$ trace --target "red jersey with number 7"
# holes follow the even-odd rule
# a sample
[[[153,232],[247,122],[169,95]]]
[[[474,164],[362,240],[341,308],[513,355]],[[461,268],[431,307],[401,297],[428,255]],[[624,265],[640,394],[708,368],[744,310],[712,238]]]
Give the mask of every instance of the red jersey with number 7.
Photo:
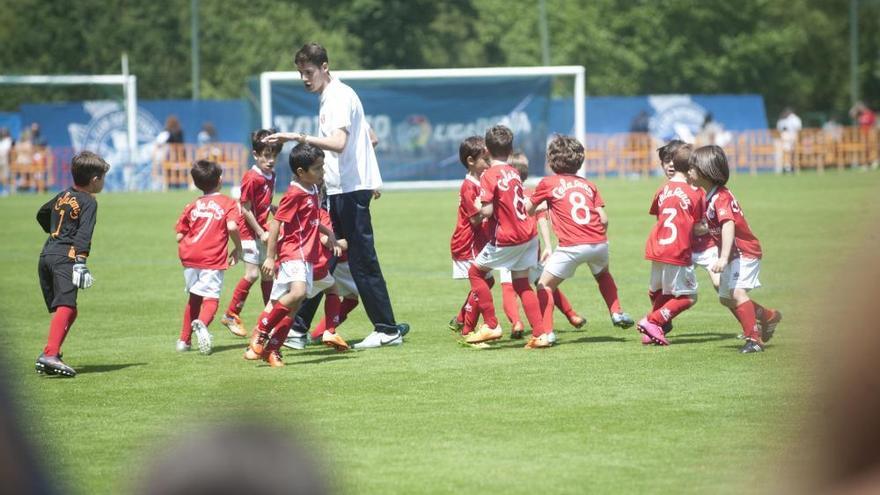
[[[213,193],[199,198],[186,206],[175,227],[175,231],[184,235],[178,244],[179,257],[184,267],[191,268],[224,270],[228,268],[228,255],[227,248],[229,236],[228,231],[228,222],[237,223],[240,217],[239,204],[231,198],[219,193]]]
[[[603,243],[607,241],[605,226],[601,222],[595,208],[604,207],[604,202],[595,185],[588,180],[572,174],[560,174],[543,178],[539,183],[531,199],[533,204],[537,205],[546,200],[550,210],[553,228],[559,242],[560,247]]]
[[[729,190],[723,186],[719,186],[710,191],[707,196],[707,208],[706,215],[710,233],[719,247],[721,246],[721,229],[724,222],[733,221],[735,226],[734,246],[730,254],[730,260],[740,256],[755,259],[762,259],[762,250],[758,240],[751,231],[738,202]]]
[[[648,213],[657,216],[657,222],[652,229],[647,241],[645,253],[646,259],[679,266],[688,266],[692,264],[692,247],[691,242],[694,225],[703,218],[705,209],[702,195],[684,180],[670,180],[657,190]]]
[[[533,222],[529,222],[529,216],[526,211],[523,187],[518,170],[507,164],[501,164],[495,163],[481,175],[481,203],[491,203],[493,207],[493,214],[489,219],[488,227],[489,243],[498,246],[509,246],[523,244],[533,239],[536,235]]]

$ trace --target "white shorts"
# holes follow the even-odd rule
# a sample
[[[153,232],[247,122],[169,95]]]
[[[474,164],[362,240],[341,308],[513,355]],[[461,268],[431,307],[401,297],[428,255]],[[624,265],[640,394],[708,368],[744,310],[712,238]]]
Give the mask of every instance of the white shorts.
[[[529,273],[528,278],[531,283],[536,284],[539,279],[543,269],[542,265],[536,263],[533,267],[529,268]],[[502,268],[497,271],[499,271],[499,276],[501,283],[512,283],[512,274],[510,270]]]
[[[546,261],[544,270],[557,277],[563,279],[571,278],[580,265],[587,264],[592,274],[596,275],[606,269],[609,262],[608,243],[586,244],[562,247],[557,247]]]
[[[266,245],[257,240],[241,240],[242,250],[242,254],[241,258],[244,262],[256,265],[262,265],[266,258]]]
[[[506,268],[512,271],[521,271],[534,267],[538,258],[539,241],[536,237],[522,244],[507,246],[496,246],[491,244],[487,244],[475,259],[474,263],[482,267],[495,269]]]
[[[225,271],[217,269],[210,269],[188,268],[184,267],[185,288],[185,292],[209,298],[219,299],[221,294],[223,280]]]
[[[697,281],[693,267],[693,265],[687,266],[679,266],[656,261],[652,261],[652,269],[649,290],[653,292],[661,290],[663,294],[676,296],[689,295],[693,295],[697,293]]]
[[[337,285],[337,289],[340,297],[344,297],[352,295],[358,296],[359,292],[351,274],[350,267],[348,262],[341,262],[337,264],[333,274]]]
[[[721,298],[732,299],[732,291],[737,288],[749,290],[757,288],[761,286],[759,279],[760,265],[761,259],[743,258],[738,257],[732,260],[721,274],[718,292]]]
[[[452,260],[452,277],[454,280],[467,279],[469,278],[468,273],[470,268],[473,264],[474,260]],[[492,274],[490,270],[485,277],[487,279],[492,278]],[[503,276],[504,270],[500,270]]]
[[[714,246],[700,252],[692,252],[692,264],[703,267],[703,268],[708,270],[718,259],[718,249]]]
[[[302,282],[306,284],[306,292],[310,293],[313,283],[313,264],[302,260],[292,260],[281,263],[274,280],[270,296],[270,300],[277,300],[282,296],[290,291],[293,282]]]
[[[319,280],[314,281],[309,290],[307,294],[307,298],[311,298],[321,293],[332,286],[335,282],[334,276],[328,273],[325,277]]]

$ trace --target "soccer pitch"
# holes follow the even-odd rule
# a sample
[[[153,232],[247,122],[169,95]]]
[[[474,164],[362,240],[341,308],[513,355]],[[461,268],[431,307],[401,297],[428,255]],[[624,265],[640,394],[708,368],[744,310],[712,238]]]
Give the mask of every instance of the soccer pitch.
[[[455,222],[458,191],[386,192],[372,207],[377,247],[397,318],[413,326],[402,347],[340,353],[318,346],[285,353],[286,368],[273,369],[241,359],[245,344],[214,320],[215,352],[212,356],[174,352],[186,297],[172,229],[179,214],[196,193],[101,194],[90,267],[97,283],[79,296],[80,314],[64,346],[65,360],[80,372],[74,380],[36,376],[32,366],[45,341],[49,321],[36,278],[37,259],[45,237],[33,217],[48,195],[0,198],[0,230],[6,234],[0,265],[0,350],[23,428],[37,448],[58,484],[74,494],[126,492],[156,446],[200,425],[235,419],[269,422],[299,432],[338,491],[349,493],[734,493],[765,491],[782,477],[777,467],[809,458],[801,444],[815,392],[811,385],[821,340],[816,330],[823,306],[816,303],[876,217],[880,172],[834,172],[823,175],[734,177],[730,184],[764,249],[760,289],[752,293],[758,302],[784,311],[786,317],[764,354],[738,355],[740,326],[715,298],[705,272],[699,271],[700,302],[676,320],[670,347],[641,346],[639,333],[612,327],[594,281],[584,268],[561,287],[589,324],[577,332],[556,312],[557,346],[544,350],[522,350],[523,341],[509,341],[497,286],[494,292],[506,338],[487,351],[461,347],[446,326],[465,298],[467,283],[450,279],[449,238]],[[611,266],[625,311],[640,318],[649,307],[646,287],[650,265],[643,258],[644,243],[653,220],[646,212],[659,179],[637,181],[597,180],[608,210]],[[338,330],[350,342],[366,336],[371,329],[360,306]],[[251,292],[242,317],[252,327],[260,307],[258,289]],[[221,312],[244,269],[238,265],[226,274]]]

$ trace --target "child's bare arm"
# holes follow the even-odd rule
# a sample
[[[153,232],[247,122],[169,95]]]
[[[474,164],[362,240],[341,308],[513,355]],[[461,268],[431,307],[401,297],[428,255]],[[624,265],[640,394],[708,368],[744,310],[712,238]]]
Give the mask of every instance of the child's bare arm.
[[[549,230],[549,223],[546,217],[542,215],[537,218],[537,224],[539,235],[541,239],[542,248],[541,252],[540,261],[543,263],[552,253],[552,243]]]
[[[241,213],[247,224],[261,241],[266,242],[264,238],[267,233],[259,224],[253,212],[251,201],[241,201]]]
[[[229,266],[234,266],[240,257],[241,257],[242,249],[239,230],[235,221],[227,221],[227,228],[229,237],[232,241],[234,246],[233,252],[229,255],[228,262]]]
[[[710,269],[712,272],[719,273],[723,272],[729,262],[729,258],[733,247],[735,236],[735,223],[732,221],[728,221],[723,223],[721,230],[721,247],[718,260],[713,265]]]
[[[177,232],[176,235],[176,242],[178,243],[183,239],[184,235],[183,233]]]
[[[324,225],[320,224],[318,226],[318,230],[327,237],[328,241],[328,247],[332,248],[334,256],[340,256],[342,251],[336,238],[333,230]]]
[[[278,236],[280,229],[280,222],[274,218],[269,222],[269,227],[267,245],[267,254],[266,259],[261,267],[261,272],[267,277],[271,277],[274,273],[274,269]]]
[[[480,209],[480,215],[484,218],[488,218],[492,216],[494,212],[494,208],[492,202],[487,202],[489,203],[483,203]]]
[[[604,209],[604,207],[596,207],[595,209],[599,216],[600,222],[603,225],[607,228],[608,224],[608,218],[607,214]]]

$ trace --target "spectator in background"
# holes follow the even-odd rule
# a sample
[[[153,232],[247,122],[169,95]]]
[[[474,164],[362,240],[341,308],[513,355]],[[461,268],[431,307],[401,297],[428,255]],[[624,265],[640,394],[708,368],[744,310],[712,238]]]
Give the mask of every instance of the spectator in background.
[[[858,125],[861,131],[866,134],[875,126],[876,120],[876,114],[861,101],[858,101],[850,110],[849,115]]]
[[[204,122],[200,131],[198,134],[197,139],[198,144],[201,146],[212,143],[216,141],[216,130],[212,122]]]
[[[833,142],[838,142],[842,139],[843,133],[843,127],[837,114],[833,113],[823,125],[822,130],[827,137]]]
[[[799,133],[802,128],[802,120],[796,115],[791,107],[785,107],[777,121],[776,127],[780,134],[782,149],[782,157],[777,168],[777,172],[781,171],[787,173],[793,171],[792,158],[795,145],[797,142]]]
[[[159,133],[156,139],[156,144],[182,144],[184,141],[184,134],[178,119],[176,116],[172,114],[167,117],[164,130]]]
[[[650,116],[645,110],[641,110],[634,118],[631,123],[630,132],[633,133],[645,133],[649,132]]]
[[[30,132],[31,142],[33,146],[40,147],[46,147],[47,143],[46,139],[41,134],[41,129],[39,123],[33,122],[30,126]]]
[[[696,138],[696,142],[701,145],[716,145],[722,147],[726,146],[732,139],[731,133],[725,130],[723,125],[714,120],[714,116],[711,112],[707,112],[700,130]]]
[[[2,127],[0,130],[0,194],[4,194],[8,193],[10,177],[10,155],[13,142],[9,128]]]

